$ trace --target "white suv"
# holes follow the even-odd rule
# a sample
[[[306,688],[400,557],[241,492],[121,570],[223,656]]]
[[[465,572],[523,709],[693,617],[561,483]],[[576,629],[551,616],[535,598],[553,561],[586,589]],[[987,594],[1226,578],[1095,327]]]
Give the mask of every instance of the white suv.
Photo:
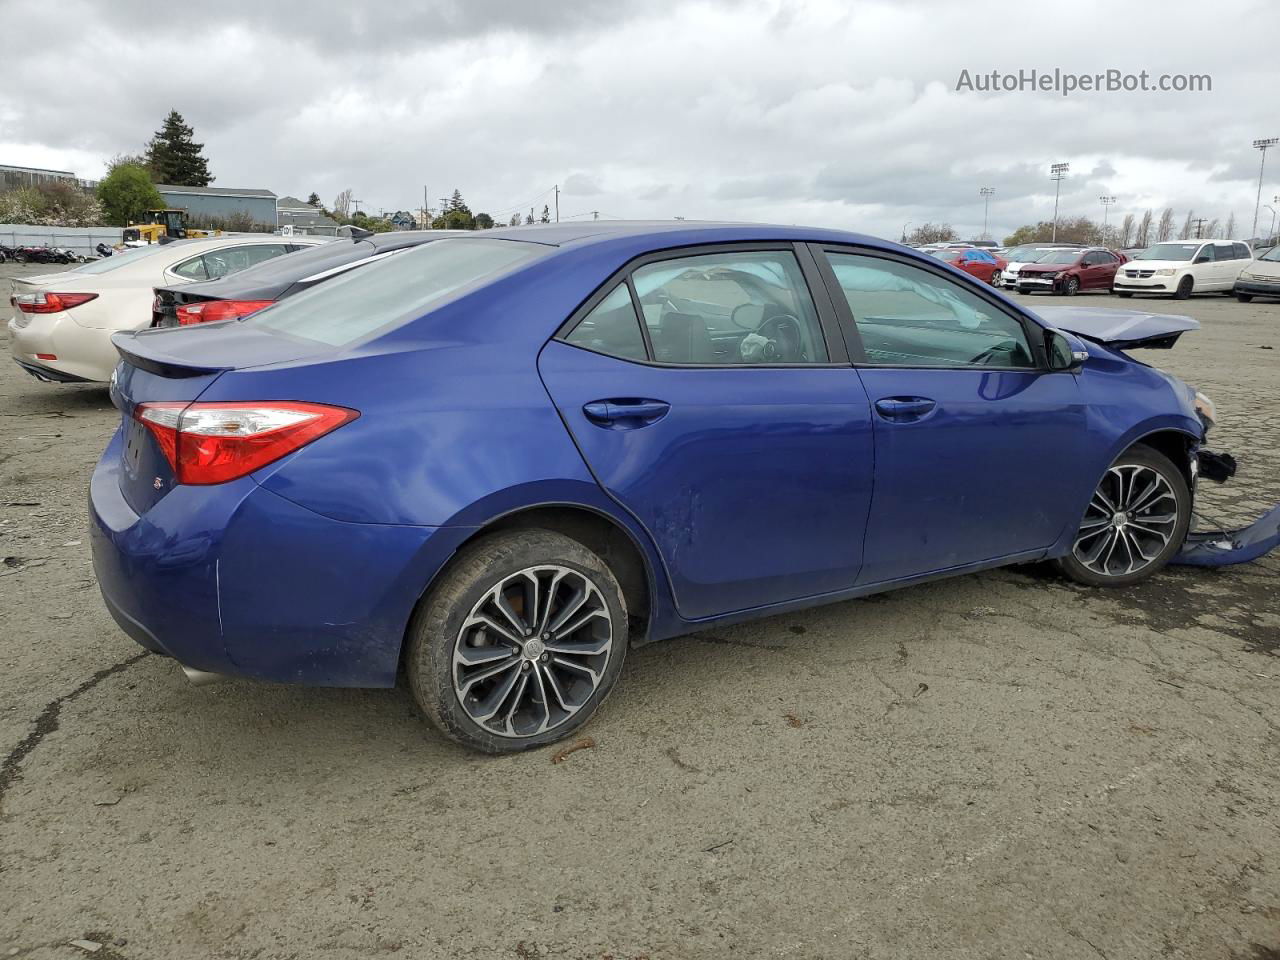
[[[1185,299],[1193,293],[1208,292],[1231,292],[1241,271],[1252,261],[1252,253],[1247,243],[1227,240],[1184,240],[1158,243],[1139,253],[1116,273],[1113,289],[1120,297],[1129,297],[1136,293],[1172,294],[1175,299]]]

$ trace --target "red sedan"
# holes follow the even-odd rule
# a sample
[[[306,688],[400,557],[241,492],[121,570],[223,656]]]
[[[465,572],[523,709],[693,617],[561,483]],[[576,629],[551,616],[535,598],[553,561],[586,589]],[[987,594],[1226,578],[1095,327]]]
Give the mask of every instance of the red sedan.
[[[1007,266],[1007,261],[979,248],[963,248],[961,249],[944,249],[932,251],[932,255],[953,265],[988,284],[993,284],[995,276]]]
[[[1095,290],[1110,292],[1119,266],[1128,260],[1124,254],[1099,247],[1051,251],[1033,263],[1023,266],[1018,273],[1017,291],[1024,294],[1039,291],[1073,295],[1080,291]]]

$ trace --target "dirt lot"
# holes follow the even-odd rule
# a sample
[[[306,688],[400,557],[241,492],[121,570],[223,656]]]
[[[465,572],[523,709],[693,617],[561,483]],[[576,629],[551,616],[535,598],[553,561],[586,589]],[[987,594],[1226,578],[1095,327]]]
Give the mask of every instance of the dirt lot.
[[[1280,958],[1280,557],[1225,571],[1175,570],[1129,592],[1090,592],[1029,568],[972,576],[656,645],[633,654],[619,690],[588,729],[597,745],[553,766],[551,750],[498,760],[455,750],[415,717],[406,692],[292,689],[242,682],[192,689],[172,662],[142,653],[107,617],[93,579],[85,528],[86,481],[117,419],[102,388],[37,384],[6,360],[0,363],[0,755],[0,957],[74,958],[76,937],[103,943],[95,958],[658,958],[776,956],[802,958]],[[1238,455],[1242,475],[1225,487],[1203,489],[1202,509],[1228,522],[1250,520],[1280,496],[1280,304],[1242,304],[1217,296],[1154,309],[1195,314],[1205,326],[1168,354],[1148,354],[1214,397],[1223,419],[1213,445]],[[1094,296],[1090,304],[1138,305]]]

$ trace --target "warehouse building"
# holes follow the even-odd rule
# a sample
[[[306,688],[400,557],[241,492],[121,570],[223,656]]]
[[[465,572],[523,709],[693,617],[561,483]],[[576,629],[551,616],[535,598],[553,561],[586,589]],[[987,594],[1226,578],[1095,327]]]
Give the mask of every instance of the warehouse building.
[[[277,202],[277,222],[281,228],[292,227],[295,234],[304,234],[336,236],[339,225],[336,221],[325,215],[320,209],[292,196],[279,198]]]
[[[0,193],[27,187],[32,187],[61,182],[78,183],[74,172],[0,164]]]
[[[213,225],[246,228],[249,223],[275,231],[277,225],[276,195],[267,189],[176,186],[157,184],[156,188],[167,207],[184,210],[190,226]]]

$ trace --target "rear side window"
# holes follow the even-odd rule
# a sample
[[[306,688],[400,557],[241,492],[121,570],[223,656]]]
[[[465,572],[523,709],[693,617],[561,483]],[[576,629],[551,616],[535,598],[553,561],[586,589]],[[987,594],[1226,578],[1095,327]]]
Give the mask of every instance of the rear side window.
[[[1244,243],[1234,243],[1233,246],[1235,253],[1235,259],[1251,259],[1251,254],[1249,249]]]
[[[255,265],[282,255],[288,251],[284,243],[261,243],[220,249],[208,252],[181,263],[171,268],[173,273],[191,280],[218,279],[241,271]]]
[[[1233,244],[1228,243],[1226,244],[1214,244],[1215,259],[1218,261],[1234,260],[1236,256]]]
[[[463,238],[448,238],[430,243],[332,278],[254,314],[242,321],[250,325],[335,346],[346,345],[390,326],[416,318],[447,297],[535,259],[549,250],[544,245],[515,241]]]
[[[630,360],[646,360],[647,356],[644,340],[628,287],[624,283],[619,285],[583,318],[565,338],[567,342],[599,353]]]

